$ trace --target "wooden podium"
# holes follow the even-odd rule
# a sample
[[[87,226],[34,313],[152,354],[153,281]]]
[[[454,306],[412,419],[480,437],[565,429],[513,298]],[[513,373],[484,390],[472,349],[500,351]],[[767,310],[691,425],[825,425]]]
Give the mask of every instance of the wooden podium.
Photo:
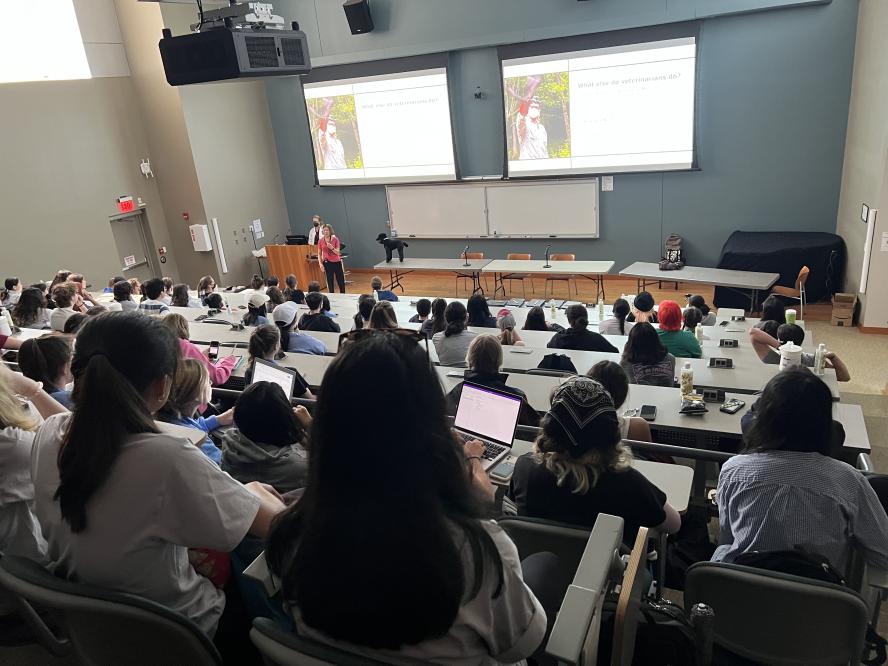
[[[325,286],[325,276],[317,261],[317,247],[308,245],[280,245],[270,244],[265,246],[270,274],[279,278],[281,290],[285,287],[285,279],[287,275],[292,274],[296,276],[298,283],[298,288],[307,291],[307,286],[310,281],[318,281]]]

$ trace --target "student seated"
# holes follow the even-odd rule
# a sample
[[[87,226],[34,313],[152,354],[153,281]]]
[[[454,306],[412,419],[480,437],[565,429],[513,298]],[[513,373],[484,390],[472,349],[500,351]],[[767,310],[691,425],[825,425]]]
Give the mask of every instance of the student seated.
[[[0,489],[0,552],[43,563],[46,557],[46,542],[33,512],[34,484],[31,480],[31,449],[34,443],[34,434],[43,419],[67,410],[46,394],[37,382],[7,368],[5,364],[0,363],[0,467],[3,471],[3,485]]]
[[[377,300],[380,301],[387,301],[396,302],[399,300],[397,295],[392,290],[382,290],[383,284],[382,279],[378,276],[374,276],[371,280],[371,289],[374,293]]]
[[[292,301],[283,304],[274,310],[272,316],[280,334],[281,344],[281,349],[286,352],[302,353],[320,355],[326,354],[327,348],[321,340],[302,333],[295,329],[298,316],[298,309],[296,304]]]
[[[585,306],[577,304],[568,307],[566,311],[569,328],[552,336],[547,346],[548,348],[592,351],[618,353],[618,349],[608,342],[601,334],[591,331],[587,328],[588,324],[588,312]]]
[[[517,330],[517,324],[514,317],[510,311],[504,308],[499,311],[497,315],[497,326],[500,332],[499,337],[500,343],[504,346],[524,346],[524,342]]]
[[[131,287],[131,293],[133,297],[139,296],[141,301],[145,299],[142,293],[142,284],[139,279],[134,277],[129,279],[128,281]]]
[[[48,544],[48,556],[55,574],[84,583],[142,596],[184,615],[212,638],[225,607],[225,594],[193,569],[188,558],[188,548],[205,548],[228,553],[249,533],[264,539],[275,516],[284,505],[260,484],[243,485],[232,479],[180,434],[164,434],[151,416],[166,402],[180,353],[174,335],[158,319],[133,313],[109,313],[90,322],[78,339],[72,368],[75,378],[75,411],[49,417],[37,432],[31,466],[35,491],[34,510]]]
[[[642,291],[634,298],[630,313],[627,317],[625,321],[642,323],[643,322],[658,323],[658,315],[655,309],[655,302],[651,294],[646,291]]]
[[[535,410],[529,405],[525,392],[519,388],[507,386],[506,382],[508,374],[500,372],[503,360],[503,350],[496,336],[489,334],[480,334],[471,341],[466,357],[467,369],[464,375],[464,380],[518,396],[523,399],[519,415],[519,425],[537,426],[539,422],[539,417]],[[462,392],[464,382],[459,382],[447,395],[447,413],[455,416]]]
[[[779,324],[786,324],[785,313],[785,307],[782,301],[776,295],[771,294],[761,303],[761,321],[775,321]]]
[[[682,330],[695,334],[697,325],[702,325],[703,317],[702,311],[692,305],[683,310],[682,317]]]
[[[265,286],[265,282],[263,278],[257,274],[253,274],[250,282],[249,289],[255,292],[261,291],[264,292]]]
[[[114,284],[113,289],[113,301],[107,305],[110,311],[133,311],[138,310],[138,304],[132,298],[132,284],[128,281],[121,281]]]
[[[121,281],[125,281],[125,278],[122,276],[115,276],[110,278],[106,286],[103,290],[103,293],[108,294],[113,293],[113,285]]]
[[[23,341],[19,350],[17,362],[21,371],[26,377],[42,383],[44,390],[67,409],[72,409],[71,391],[65,387],[74,380],[71,370],[72,346],[69,337],[53,334]]]
[[[185,317],[177,313],[171,313],[163,318],[163,325],[170,329],[178,340],[181,357],[194,359],[202,363],[206,368],[213,386],[220,386],[226,383],[230,377],[238,358],[233,355],[218,359],[215,363],[209,359],[208,355],[197,346],[189,340],[190,334],[188,322]]]
[[[215,278],[207,275],[202,277],[198,282],[197,288],[198,298],[206,306],[206,297],[215,292],[216,286]]]
[[[481,294],[474,294],[468,299],[466,307],[468,312],[468,326],[496,328],[496,320],[490,312],[486,299]]]
[[[432,303],[429,299],[423,298],[416,301],[416,314],[411,317],[408,321],[411,323],[423,323],[429,319],[432,307]]]
[[[309,309],[309,313],[302,315],[299,321],[298,328],[305,331],[322,331],[338,333],[340,329],[339,325],[329,317],[323,313],[323,295],[318,292],[311,292],[306,295],[306,304]]]
[[[162,277],[161,280],[163,284],[163,291],[159,299],[162,302],[168,306],[172,305],[172,292],[174,285],[173,280],[168,277]]]
[[[52,330],[59,332],[63,332],[65,322],[69,317],[77,312],[84,312],[85,308],[81,298],[77,292],[73,283],[66,282],[56,285],[52,290],[52,298],[56,305],[50,316],[50,323]]]
[[[688,302],[688,306],[697,308],[701,312],[702,316],[701,324],[704,326],[712,326],[716,325],[717,321],[716,315],[706,303],[705,298],[701,295],[692,295]]]
[[[279,385],[264,381],[251,384],[239,395],[234,408],[234,428],[226,430],[222,436],[222,452],[221,469],[243,484],[255,481],[271,485],[278,493],[283,494],[305,487],[308,473],[307,434],[311,426],[311,416],[304,406],[292,407],[289,399]]]
[[[440,365],[461,366],[465,364],[469,345],[477,334],[467,330],[467,324],[468,314],[465,306],[460,301],[453,301],[446,306],[444,317],[446,326],[444,330],[433,335],[432,340],[435,346]]]
[[[631,310],[628,301],[622,298],[614,300],[612,316],[599,322],[598,330],[601,335],[627,335],[634,323],[626,320]]]
[[[23,285],[18,277],[13,277],[11,278],[6,278],[4,282],[4,289],[0,291],[0,306],[10,308],[17,303],[23,289]]]
[[[610,395],[618,414],[617,418],[622,440],[628,439],[649,442],[653,441],[650,428],[647,421],[640,417],[619,415],[619,411],[627,399],[629,390],[629,379],[621,365],[615,362],[605,360],[597,363],[590,368],[586,376],[600,383]]]
[[[675,358],[664,346],[655,328],[650,324],[646,322],[634,325],[630,332],[619,363],[628,376],[631,384],[652,385],[670,387],[674,386],[675,376]]]
[[[358,299],[358,312],[354,315],[353,320],[354,323],[353,328],[358,329],[366,328],[369,324],[370,315],[376,302],[372,295],[366,294],[362,294]]]
[[[659,327],[658,334],[663,345],[675,358],[702,358],[702,349],[694,334],[686,330],[682,330],[683,321],[681,309],[675,301],[665,300],[660,305],[658,314],[659,318]]]
[[[200,299],[194,298],[190,296],[188,284],[177,284],[173,286],[172,295],[172,305],[178,307],[202,308],[204,306]]]
[[[204,300],[205,306],[209,309],[220,311],[225,310],[227,306],[221,294],[217,293],[208,294]]]
[[[550,411],[541,419],[541,431],[535,443],[533,453],[523,456],[516,462],[508,493],[517,506],[519,515],[539,518],[591,528],[600,512],[622,517],[625,522],[623,537],[625,543],[633,544],[639,527],[651,527],[669,534],[677,532],[681,524],[679,513],[667,502],[666,495],[631,466],[632,453],[621,441],[620,427],[612,398],[600,383],[586,377],[576,376],[568,379],[553,392]]]
[[[11,315],[16,326],[23,328],[45,329],[50,327],[51,311],[47,307],[46,298],[41,290],[29,287],[23,290],[19,299],[11,311]]]
[[[298,288],[297,276],[290,274],[285,279],[286,286],[283,293],[285,300],[292,301],[298,304],[304,304],[305,295],[303,291]]]
[[[368,328],[372,329],[393,330],[399,327],[394,309],[389,301],[383,300],[375,304],[369,317]]]
[[[64,335],[76,336],[80,328],[86,321],[87,315],[83,313],[77,312],[66,319],[62,332]]]
[[[874,491],[864,476],[849,465],[829,457],[832,434],[832,397],[828,386],[806,368],[785,369],[769,381],[757,402],[757,416],[744,437],[744,453],[733,457],[722,466],[716,496],[719,510],[720,536],[713,560],[731,562],[739,555],[751,551],[793,550],[799,547],[826,558],[840,572],[845,573],[852,549],[860,550],[868,564],[888,569],[888,518]]]
[[[268,299],[266,295],[260,291],[251,295],[247,303],[247,313],[243,316],[242,321],[245,326],[256,326],[263,325],[268,323],[268,311],[266,306]]]
[[[95,306],[99,305],[88,291],[89,284],[87,282],[84,275],[79,273],[73,273],[69,276],[68,280],[73,283],[83,302],[87,303],[91,306]]]
[[[221,461],[221,451],[209,436],[212,431],[222,426],[230,426],[234,420],[231,408],[222,414],[205,417],[199,415],[200,408],[210,403],[212,386],[205,365],[194,359],[181,359],[177,366],[167,402],[158,412],[158,418],[164,422],[198,429],[207,434],[200,447],[203,453],[218,465]]]
[[[283,295],[282,291],[276,286],[271,286],[266,289],[266,295],[268,299],[267,308],[269,312],[282,303],[286,300]]]
[[[447,306],[447,301],[442,298],[435,298],[431,304],[431,318],[424,321],[420,329],[421,333],[427,338],[431,339],[435,334],[443,331],[446,327],[446,322],[444,314]]]
[[[527,565],[523,572],[515,546],[503,530],[484,516],[494,491],[479,462],[480,442],[459,445],[447,423],[440,383],[421,346],[413,338],[380,331],[346,343],[328,369],[314,415],[312,448],[311,467],[304,495],[275,522],[266,553],[270,569],[281,581],[281,595],[292,611],[298,634],[386,663],[420,663],[485,664],[518,662],[531,655],[545,637],[547,613],[531,590],[535,582]],[[379,417],[379,404],[398,405],[399,428],[366,428]],[[367,400],[367,381],[372,376],[374,400]],[[349,405],[348,418],[343,418],[341,405]]]
[[[256,359],[261,359],[279,366],[278,359],[284,358],[284,354],[281,350],[280,337],[280,332],[276,326],[268,324],[257,327],[252,333],[250,337],[248,349],[249,354],[247,366],[244,376],[245,383],[249,385],[252,381]],[[287,368],[295,373],[296,377],[293,392],[293,397],[305,399],[314,399],[314,396],[309,389],[309,385],[298,371],[294,368]]]
[[[772,337],[764,330],[752,327],[749,331],[750,340],[756,353],[764,363],[773,364],[780,364],[780,358],[779,347],[789,342],[799,346],[803,344],[805,337],[805,329],[796,324],[781,324],[776,331],[776,337]],[[835,369],[837,380],[843,382],[850,381],[851,377],[848,369],[844,362],[833,352],[827,351],[824,356],[826,367]],[[807,352],[801,352],[800,362],[803,367],[814,368],[815,355]]]
[[[541,306],[533,306],[527,313],[523,330],[546,331],[560,332],[565,330],[558,323],[547,323],[544,310]]]
[[[152,278],[143,283],[142,288],[142,292],[145,298],[138,304],[138,311],[144,314],[153,315],[162,315],[169,312],[169,306],[159,299],[164,293],[164,286],[161,278]]]

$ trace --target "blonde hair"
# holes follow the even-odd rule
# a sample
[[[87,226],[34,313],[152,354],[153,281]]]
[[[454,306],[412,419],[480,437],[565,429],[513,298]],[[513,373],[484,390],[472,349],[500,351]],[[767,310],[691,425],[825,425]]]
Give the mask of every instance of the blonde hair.
[[[15,395],[9,379],[12,372],[4,369],[0,374],[0,427],[7,427],[18,428],[28,431],[35,431],[40,423],[28,410],[23,409],[23,405]]]
[[[503,351],[498,337],[491,334],[483,334],[475,337],[471,342],[467,352],[466,361],[469,369],[475,370],[482,373],[491,374],[498,373],[503,362]]]
[[[198,360],[189,358],[180,361],[177,366],[166,409],[187,418],[192,415],[188,409],[192,404],[196,406],[209,375],[206,367]]]
[[[162,323],[174,333],[177,338],[187,340],[189,339],[190,335],[189,325],[187,319],[182,315],[178,313],[169,313],[161,319]]]
[[[630,449],[620,441],[610,450],[592,449],[577,459],[565,452],[561,444],[543,429],[536,439],[533,456],[536,463],[543,464],[556,478],[556,484],[560,487],[568,487],[573,494],[583,495],[596,485],[601,475],[611,471],[623,472],[630,467],[633,457]]]

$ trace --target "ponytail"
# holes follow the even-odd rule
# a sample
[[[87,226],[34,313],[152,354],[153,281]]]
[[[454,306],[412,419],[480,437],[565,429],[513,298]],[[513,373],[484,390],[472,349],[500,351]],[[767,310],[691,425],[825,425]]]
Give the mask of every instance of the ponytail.
[[[59,335],[51,335],[38,338],[27,339],[23,342],[19,351],[18,362],[23,374],[33,380],[42,382],[46,387],[56,389],[63,388],[54,384],[71,358],[71,345],[68,339]]]
[[[620,328],[620,335],[626,335],[625,326],[626,319],[631,310],[629,303],[625,299],[621,298],[614,301],[613,311],[613,315],[618,319]]]
[[[453,301],[447,305],[444,314],[446,325],[443,330],[445,337],[449,337],[457,335],[466,329],[466,324],[467,312],[466,307],[460,301]]]
[[[289,351],[289,342],[292,328],[296,322],[296,316],[289,324],[283,324],[280,322],[275,322],[280,334],[280,338],[281,350],[286,352]]]
[[[158,432],[150,412],[142,396],[120,371],[116,369],[105,355],[99,352],[88,358],[85,368],[79,373],[72,398],[76,406],[63,439],[58,458],[59,476],[60,483],[54,497],[59,501],[62,518],[69,524],[72,533],[80,533],[88,528],[86,508],[89,501],[103,485],[128,436],[133,434]]]
[[[509,346],[514,345],[514,336],[513,329],[508,328],[501,331],[500,341],[502,345]]]

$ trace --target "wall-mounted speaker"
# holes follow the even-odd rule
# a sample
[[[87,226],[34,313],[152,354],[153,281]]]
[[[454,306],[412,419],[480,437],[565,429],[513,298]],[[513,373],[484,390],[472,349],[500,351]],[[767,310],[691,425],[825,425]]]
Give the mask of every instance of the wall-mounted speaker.
[[[373,30],[374,26],[370,11],[369,0],[346,0],[343,6],[349,25],[352,34],[362,34],[367,33]]]

